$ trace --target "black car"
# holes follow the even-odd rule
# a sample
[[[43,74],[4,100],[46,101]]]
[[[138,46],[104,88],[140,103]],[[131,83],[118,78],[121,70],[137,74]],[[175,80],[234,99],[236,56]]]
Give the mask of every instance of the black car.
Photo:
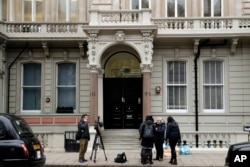
[[[243,143],[238,143],[230,145],[229,150],[228,148],[227,156],[225,160],[225,167],[249,167],[250,165],[250,142],[241,142]]]
[[[46,159],[43,146],[39,140],[35,136],[32,130],[25,120],[19,116],[7,114],[0,113],[0,167],[18,166],[27,167],[39,167],[45,165]]]

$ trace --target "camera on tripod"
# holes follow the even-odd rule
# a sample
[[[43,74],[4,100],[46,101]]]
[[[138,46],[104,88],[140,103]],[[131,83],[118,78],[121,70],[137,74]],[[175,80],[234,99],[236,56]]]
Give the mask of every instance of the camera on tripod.
[[[103,123],[99,121],[99,115],[97,121],[95,121],[94,127],[96,131],[96,133],[100,135],[103,127]]]

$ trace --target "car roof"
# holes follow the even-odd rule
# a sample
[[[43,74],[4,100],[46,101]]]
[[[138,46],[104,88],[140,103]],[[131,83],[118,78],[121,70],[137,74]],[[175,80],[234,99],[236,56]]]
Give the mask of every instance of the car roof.
[[[232,151],[250,151],[250,142],[242,142],[240,143],[233,144],[229,147],[231,147]]]
[[[9,119],[15,118],[13,119],[24,119],[22,117],[12,114],[4,113],[0,113],[0,117],[1,116],[5,117]]]

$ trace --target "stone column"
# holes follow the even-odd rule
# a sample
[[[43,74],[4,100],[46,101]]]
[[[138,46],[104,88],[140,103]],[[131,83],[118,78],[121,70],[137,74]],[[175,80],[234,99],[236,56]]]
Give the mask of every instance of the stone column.
[[[88,58],[89,62],[88,67],[90,70],[90,125],[94,125],[95,120],[97,120],[98,114],[98,73],[99,65],[97,62],[97,53],[96,49],[97,45],[97,32],[91,32],[89,33],[88,44],[88,50],[87,55],[88,53]]]
[[[142,94],[143,100],[143,119],[144,119],[146,115],[151,115],[151,73],[153,65],[152,63],[153,45],[153,34],[151,30],[142,30],[142,38],[143,42],[142,43],[142,47],[144,51],[144,55],[142,58],[141,69],[143,76],[143,96]]]
[[[143,102],[143,119],[148,115],[152,114],[151,113],[151,65],[147,64],[143,64],[145,65],[142,65],[143,81],[143,96],[142,94]]]
[[[91,66],[90,69],[90,119],[91,117],[90,122],[91,120],[90,124],[93,125],[94,125],[94,122],[97,121],[98,115],[98,70],[96,66]]]

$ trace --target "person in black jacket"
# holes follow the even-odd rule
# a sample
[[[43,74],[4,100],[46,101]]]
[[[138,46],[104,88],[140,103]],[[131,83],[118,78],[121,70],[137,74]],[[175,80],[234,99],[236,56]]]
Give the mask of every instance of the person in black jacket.
[[[78,127],[78,131],[81,131],[80,145],[79,156],[79,162],[82,163],[87,161],[84,157],[87,150],[88,145],[88,141],[90,140],[89,128],[88,121],[88,116],[87,114],[83,114],[80,121],[79,120]]]
[[[152,157],[152,150],[154,142],[154,120],[152,116],[150,115],[148,116],[146,116],[145,122],[141,123],[140,127],[139,128],[139,133],[140,137],[139,140],[141,140],[141,147],[142,145],[141,152],[141,162],[142,164],[146,164],[145,154],[149,154],[149,158],[150,164],[153,164]],[[152,126],[152,137],[145,137],[144,132],[145,134],[145,128],[147,125]]]
[[[177,165],[177,157],[175,148],[177,144],[177,142],[181,141],[180,129],[179,128],[178,124],[171,115],[167,119],[167,125],[166,136],[166,140],[169,140],[169,143],[171,151],[171,160],[168,162],[171,163],[173,165]]]
[[[154,135],[154,142],[156,150],[156,158],[153,160],[157,160],[162,161],[163,159],[163,150],[164,136],[166,128],[165,124],[162,119],[163,118],[159,117],[156,120],[156,122],[154,128],[155,128]]]

